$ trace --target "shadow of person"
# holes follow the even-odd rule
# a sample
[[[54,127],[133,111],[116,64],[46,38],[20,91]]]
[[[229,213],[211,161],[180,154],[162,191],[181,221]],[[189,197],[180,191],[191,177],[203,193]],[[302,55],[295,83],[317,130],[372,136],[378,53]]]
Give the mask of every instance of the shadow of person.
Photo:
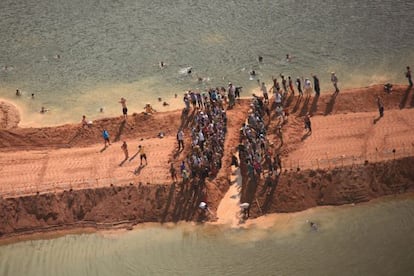
[[[121,167],[128,159],[127,158],[123,160],[119,165]]]
[[[324,115],[326,115],[330,114],[333,110],[336,100],[336,98],[338,95],[339,94],[335,92],[331,97],[330,101],[329,102],[326,107],[326,109]]]
[[[299,109],[302,98],[300,95],[297,99],[297,100],[294,107],[293,106],[292,113],[294,113]]]
[[[382,117],[383,116],[378,116],[378,117],[374,119],[373,124],[376,124]]]
[[[401,109],[403,109],[405,106],[409,97],[409,92],[410,94],[411,87],[408,87],[405,92],[400,102],[399,107]],[[413,106],[413,103],[411,103],[411,106]],[[413,98],[414,100],[414,97]]]
[[[139,175],[141,171],[144,167],[145,166],[141,165],[135,169],[134,172],[135,175]]]
[[[120,125],[118,131],[118,132],[115,137],[114,142],[115,142],[119,141],[122,133],[126,124],[126,120],[123,120]]]
[[[317,109],[317,104],[319,99],[319,95],[315,95],[315,96],[311,105],[310,112],[309,111],[310,115],[314,115],[312,114],[316,113]]]
[[[313,132],[309,131],[303,135],[301,139],[301,141],[303,141],[307,139],[307,138],[311,136],[312,133]]]
[[[135,158],[139,153],[139,151],[137,151],[129,160],[130,163],[134,158],[135,160]]]
[[[107,149],[109,147],[105,145],[100,151],[100,153],[101,153]]]

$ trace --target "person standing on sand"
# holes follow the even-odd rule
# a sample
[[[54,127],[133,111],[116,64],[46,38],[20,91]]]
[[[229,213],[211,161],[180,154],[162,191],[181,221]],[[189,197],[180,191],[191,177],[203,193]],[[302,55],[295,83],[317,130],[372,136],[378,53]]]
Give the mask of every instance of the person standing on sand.
[[[313,75],[314,84],[314,88],[316,96],[319,97],[320,95],[320,86],[318,77],[315,75]]]
[[[123,151],[125,156],[125,160],[127,160],[129,157],[127,144],[124,140],[123,143],[121,147],[121,148]]]
[[[377,103],[380,117],[383,117],[384,113],[384,105],[381,97],[379,96],[377,96]]]
[[[290,75],[289,77],[288,75],[288,83],[290,90],[293,96],[295,93],[293,86],[293,82]]]
[[[88,121],[87,123],[86,117],[84,114],[82,117],[82,121],[81,121],[83,129],[84,128],[88,126]]]
[[[120,104],[121,102],[123,115],[124,116],[124,120],[128,119],[127,118],[127,114],[128,110],[126,104],[126,99],[122,97],[121,98],[119,102]]]
[[[311,82],[307,77],[304,82],[304,88],[306,97],[310,97],[311,95],[312,88],[311,86]]]
[[[411,69],[410,71],[410,66],[407,66],[406,68],[407,70],[405,75],[408,80],[409,84],[409,87],[412,87],[413,85],[412,78]]]
[[[178,147],[178,151],[181,151],[179,150],[184,149],[184,133],[182,129],[180,129],[177,134]]]
[[[266,104],[269,100],[268,93],[266,86],[264,82],[262,82],[261,87],[261,91],[262,91],[265,102]]]
[[[140,156],[140,166],[142,166],[142,160],[144,159],[147,166],[148,162],[147,164],[147,157],[143,146],[139,145],[138,147]]]
[[[111,145],[109,138],[109,134],[107,130],[105,129],[103,129],[102,135],[104,140],[104,144],[106,148],[109,145]]]
[[[298,90],[299,96],[303,96],[303,93],[301,85],[301,81],[299,77],[296,79],[296,85]]]
[[[282,87],[284,91],[283,95],[284,93],[284,97],[285,96],[287,92],[287,82],[284,76],[285,75],[280,74],[280,76],[282,80]]]
[[[335,73],[336,72],[331,72],[331,82],[332,82],[335,89],[335,93],[339,93],[339,89],[337,85],[338,81],[338,79]]]

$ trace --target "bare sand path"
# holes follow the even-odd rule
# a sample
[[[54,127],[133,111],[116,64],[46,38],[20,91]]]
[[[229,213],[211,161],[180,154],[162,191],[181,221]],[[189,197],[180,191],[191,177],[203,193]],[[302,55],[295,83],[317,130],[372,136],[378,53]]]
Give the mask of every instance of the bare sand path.
[[[378,118],[378,112],[348,113],[350,114],[337,114],[333,116],[316,116],[311,118],[313,131],[311,135],[306,135],[302,117],[290,118],[288,129],[285,135],[295,136],[301,140],[285,159],[285,168],[295,167],[307,168],[326,167],[330,166],[343,162],[346,164],[353,163],[361,163],[368,159],[371,162],[385,160],[394,158],[393,149],[396,149],[396,157],[408,156],[414,154],[414,109],[396,109],[394,110],[386,110],[384,117],[379,120],[374,124],[374,120]]]
[[[113,185],[126,185],[130,183],[159,184],[169,183],[168,161],[171,157],[166,149],[173,149],[175,145],[175,137],[170,136],[162,139],[158,138],[146,139],[142,141],[126,140],[129,150],[129,160],[123,163],[124,155],[121,148],[122,141],[113,143],[104,150],[103,144],[97,144],[82,148],[52,149],[25,151],[3,152],[0,156],[0,195],[5,197],[10,196],[32,194],[38,191],[42,193],[62,190],[92,188]],[[138,144],[144,146],[149,165],[140,167],[140,158],[137,152]]]

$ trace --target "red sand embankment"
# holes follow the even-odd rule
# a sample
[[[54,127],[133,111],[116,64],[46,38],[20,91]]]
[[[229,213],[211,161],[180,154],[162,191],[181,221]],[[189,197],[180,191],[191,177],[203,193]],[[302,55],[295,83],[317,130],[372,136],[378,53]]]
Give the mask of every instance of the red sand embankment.
[[[236,148],[239,141],[239,129],[242,122],[246,119],[249,101],[240,101],[235,109],[228,111],[228,128],[224,149],[223,165],[216,178],[207,180],[205,189],[195,192],[191,184],[172,183],[167,175],[164,182],[142,184],[142,175],[131,175],[133,186],[126,182],[118,182],[112,187],[108,186],[92,189],[85,185],[51,193],[42,194],[47,190],[39,190],[40,194],[6,199],[0,197],[0,236],[5,237],[14,235],[52,230],[84,227],[109,228],[119,224],[129,226],[140,222],[192,220],[197,221],[204,219],[197,206],[201,200],[206,200],[214,213],[229,185],[231,151]],[[359,165],[322,171],[283,172],[278,185],[271,197],[261,193],[261,183],[252,194],[251,216],[257,216],[264,212],[293,212],[320,205],[335,205],[365,201],[384,195],[413,191],[413,158],[406,158],[386,163]],[[110,118],[96,121],[92,128],[82,128],[78,125],[68,125],[46,128],[16,128],[0,130],[0,152],[11,153],[17,156],[11,161],[15,165],[26,165],[28,152],[40,149],[49,155],[61,153],[57,148],[65,148],[76,153],[82,148],[97,147],[96,143],[102,143],[101,130],[104,126],[112,135],[111,140],[115,142],[124,139],[129,143],[144,138],[149,152],[149,157],[155,152],[149,149],[155,146],[169,158],[174,158],[174,163],[185,159],[185,153],[177,153],[173,146],[159,143],[158,133],[162,131],[172,140],[183,121],[181,112],[175,111],[148,116],[141,114],[129,116],[127,122],[123,123],[121,118]],[[349,112],[371,112],[376,110],[375,95],[380,93],[384,99],[386,116],[396,116],[394,112],[386,113],[391,109],[399,113],[409,114],[398,109],[414,106],[414,94],[403,86],[396,86],[393,95],[384,94],[381,85],[347,92],[343,91],[335,98],[330,95],[323,95],[319,98],[301,99],[294,97],[288,97],[288,107],[290,111],[290,118],[283,128],[284,143],[280,143],[276,134],[272,113],[269,119],[268,138],[273,142],[275,148],[279,146],[282,154],[282,161],[299,148],[307,145],[302,141],[303,128],[301,115],[308,112],[316,116],[328,115],[333,117]],[[153,158],[145,169],[148,174],[154,174],[162,170],[167,172],[169,165],[166,161],[159,165]],[[101,155],[107,158],[124,158],[118,146],[113,148],[92,154]],[[63,165],[48,158],[43,167],[46,172],[53,165]],[[116,161],[109,171],[116,169],[127,172],[129,168],[125,165],[121,168]],[[346,136],[344,142],[350,148],[355,147],[351,137]],[[88,178],[94,170],[78,170]],[[375,127],[385,126],[387,121],[383,119]],[[185,135],[189,139],[189,128]],[[255,202],[259,202],[260,210]]]
[[[194,194],[189,185],[174,184],[170,185],[131,185],[127,186],[67,191],[60,193],[56,193],[27,196],[18,198],[0,199],[0,237],[7,237],[25,234],[55,230],[92,227],[98,229],[106,229],[118,226],[127,227],[144,222],[175,222],[182,220],[199,221],[205,219],[203,213],[198,210],[197,205],[201,197],[205,196],[202,191]],[[278,185],[267,195],[264,191],[262,182],[258,185],[255,199],[252,203],[250,213],[251,217],[256,217],[265,213],[301,211],[315,206],[348,204],[368,201],[371,199],[386,195],[414,192],[414,171],[412,167],[414,156],[398,160],[340,168],[329,171],[323,170],[311,170],[295,172],[286,172],[281,175]],[[217,202],[222,198],[223,194],[219,188],[208,189],[211,200]],[[207,182],[207,186],[215,184]],[[259,209],[257,203],[261,204]]]

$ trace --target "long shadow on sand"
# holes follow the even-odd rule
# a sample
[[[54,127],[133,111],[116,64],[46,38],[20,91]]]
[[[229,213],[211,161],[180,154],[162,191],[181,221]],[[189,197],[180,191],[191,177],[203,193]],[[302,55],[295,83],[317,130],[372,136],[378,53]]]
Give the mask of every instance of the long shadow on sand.
[[[408,87],[405,92],[403,96],[399,105],[399,108],[402,109],[404,108],[407,102],[409,95],[410,92],[412,87]],[[414,96],[412,99],[411,106],[413,106],[414,102],[413,103],[414,99]]]
[[[161,223],[164,223],[168,214],[169,209],[174,195],[175,189],[175,182],[173,182],[173,183],[170,187],[168,198],[165,206],[164,211],[161,218]]]
[[[303,102],[302,108],[299,114],[299,116],[303,116],[307,114],[308,112],[308,107],[310,100],[310,96],[307,96],[305,99],[304,104]]]
[[[299,96],[297,99],[297,100],[294,107],[293,106],[292,113],[293,113],[297,112],[300,106],[300,104],[302,100],[302,97],[304,96]]]
[[[120,125],[117,133],[114,139],[114,143],[115,142],[119,141],[121,136],[126,124],[126,120],[123,120]]]
[[[310,112],[309,110],[310,115],[312,115],[317,112],[317,104],[319,99],[319,95],[316,95],[313,100],[311,105]]]
[[[198,209],[197,203],[198,204],[203,194],[204,184],[200,181],[195,179],[185,183],[181,183],[181,187],[175,197],[175,201],[174,208],[172,211],[172,219],[175,223],[180,220],[192,220]]]
[[[261,207],[263,214],[266,214],[268,210],[272,204],[273,202],[274,194],[278,185],[280,176],[278,174],[275,179],[271,191],[267,193],[265,201],[263,204],[263,206]]]
[[[336,100],[336,99],[338,95],[338,93],[334,93],[331,97],[331,98],[326,107],[326,109],[324,113],[324,115],[329,115],[333,110]]]

